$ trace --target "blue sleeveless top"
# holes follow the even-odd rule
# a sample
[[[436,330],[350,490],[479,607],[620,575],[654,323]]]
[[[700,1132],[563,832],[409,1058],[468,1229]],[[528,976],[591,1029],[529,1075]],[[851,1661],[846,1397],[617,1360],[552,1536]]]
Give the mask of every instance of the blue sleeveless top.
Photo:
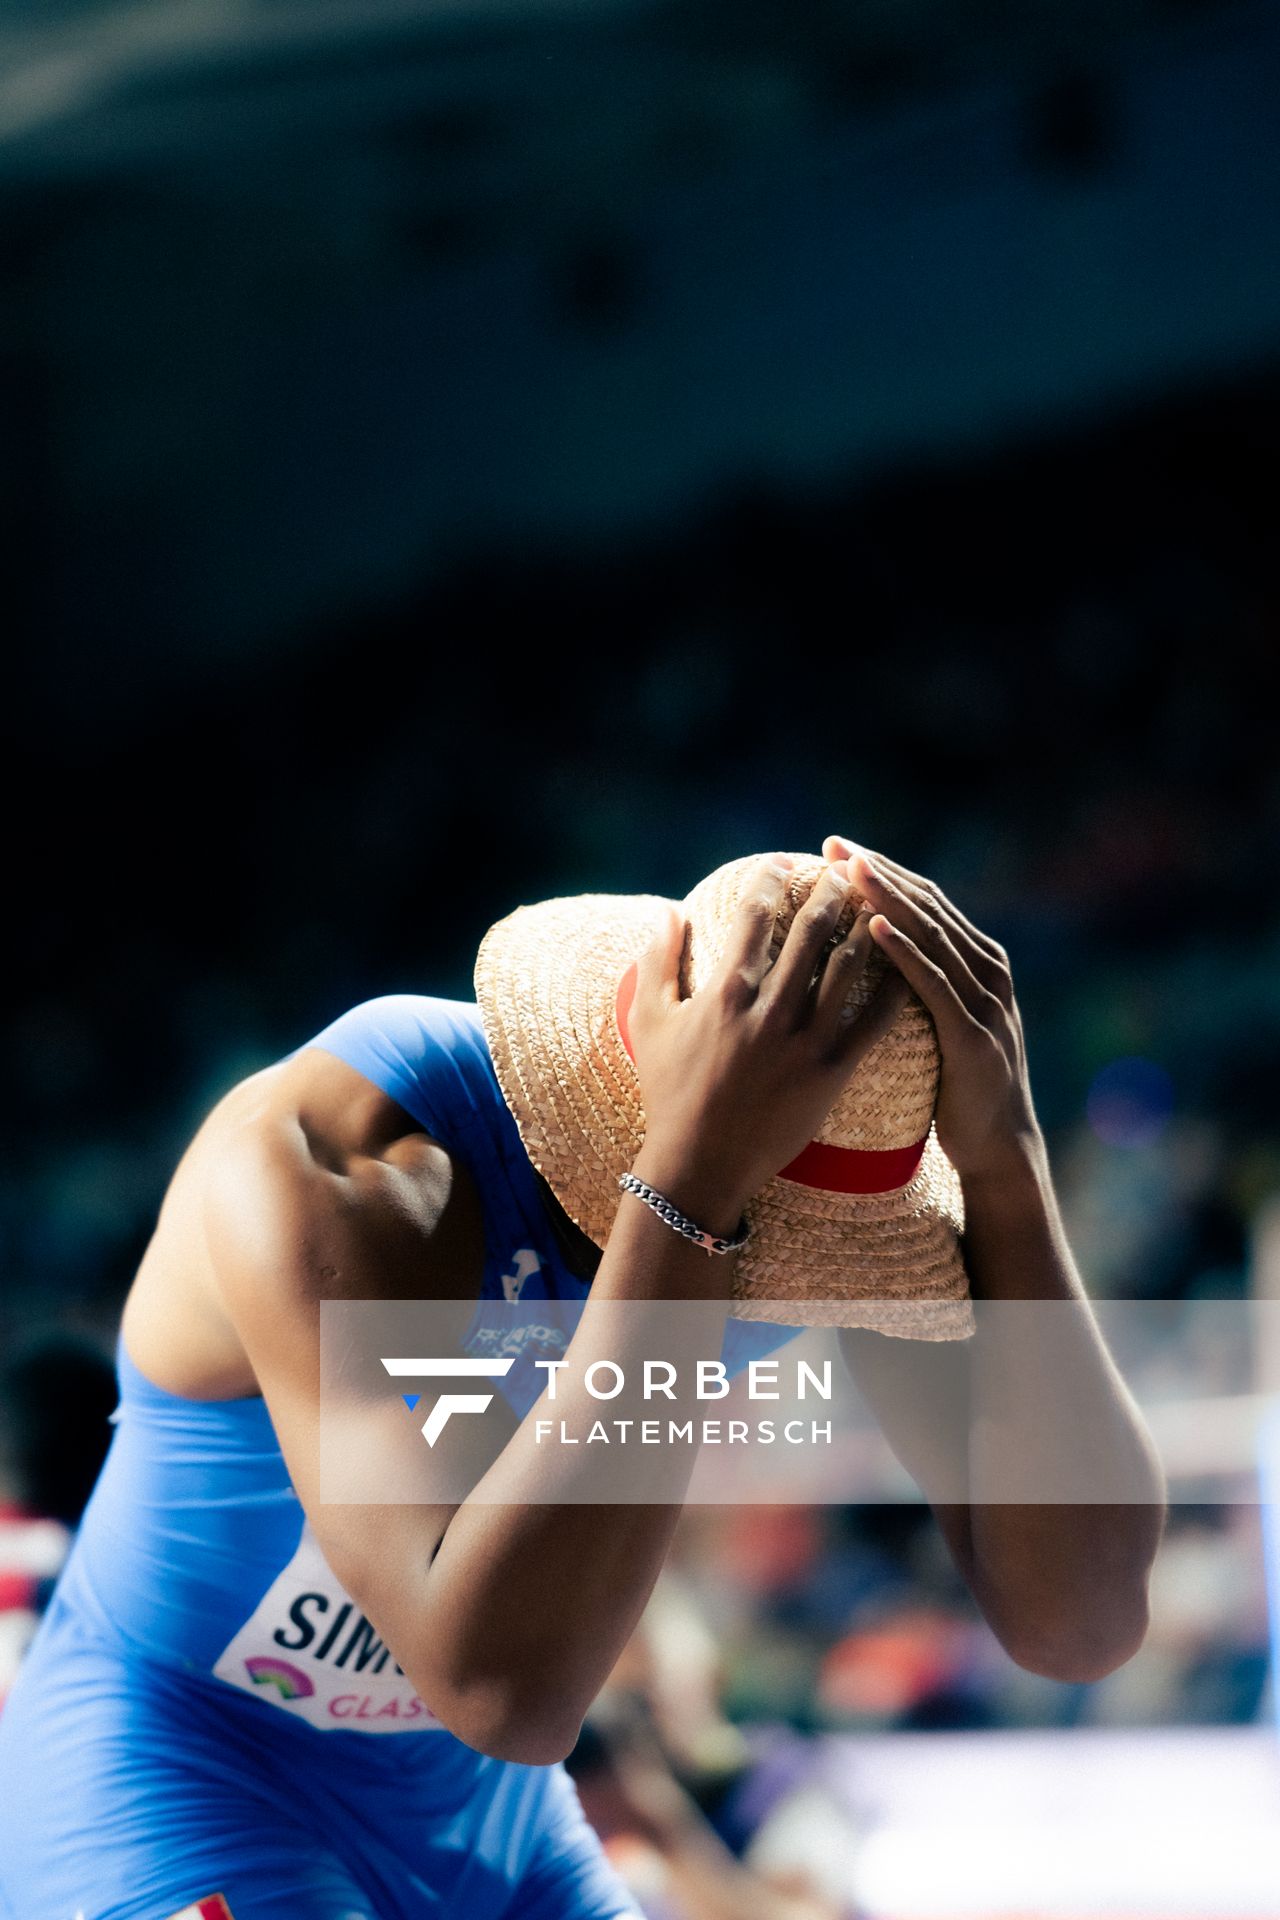
[[[327,1753],[365,1744],[370,1733],[430,1736],[443,1762],[446,1748],[462,1747],[436,1722],[364,1615],[329,1572],[293,1487],[262,1397],[197,1402],[165,1392],[140,1373],[120,1342],[117,1352],[120,1393],[111,1448],[45,1621],[50,1635],[73,1621],[122,1652],[212,1686],[229,1701],[235,1688],[251,1714],[268,1707],[330,1734]],[[590,1287],[565,1265],[532,1168],[498,1086],[476,1005],[424,996],[394,995],[370,1001],[343,1015],[310,1041],[362,1073],[465,1164],[475,1182],[484,1215],[485,1253],[480,1299],[582,1300]],[[732,1372],[793,1336],[799,1329],[730,1321],[722,1356]]]

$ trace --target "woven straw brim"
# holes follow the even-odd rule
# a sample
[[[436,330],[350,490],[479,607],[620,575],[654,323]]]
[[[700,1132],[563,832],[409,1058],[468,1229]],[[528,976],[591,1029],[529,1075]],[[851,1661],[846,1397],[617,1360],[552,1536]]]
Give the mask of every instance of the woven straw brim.
[[[622,1198],[616,1182],[638,1154],[646,1128],[637,1075],[617,1028],[617,988],[625,968],[654,940],[672,903],[654,896],[580,895],[521,907],[491,928],[481,943],[475,970],[476,993],[497,1078],[528,1155],[572,1220],[603,1248]],[[965,1220],[959,1179],[931,1129],[921,1162],[910,1185],[888,1193],[844,1195],[775,1177],[747,1205],[751,1238],[736,1260],[731,1314],[737,1318],[797,1325],[865,1327],[921,1340],[968,1338],[976,1324],[958,1241]]]

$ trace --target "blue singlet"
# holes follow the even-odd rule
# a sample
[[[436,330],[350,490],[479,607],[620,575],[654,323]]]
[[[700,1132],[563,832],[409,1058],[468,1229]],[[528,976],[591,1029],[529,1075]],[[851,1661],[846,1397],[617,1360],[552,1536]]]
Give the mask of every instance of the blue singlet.
[[[329,1572],[293,1489],[262,1398],[194,1402],[159,1389],[141,1374],[118,1344],[119,1402],[110,1452],[47,1612],[0,1719],[0,1913],[4,1920],[223,1920],[565,1920],[600,1920],[634,1911],[583,1816],[566,1770],[498,1761],[471,1750],[433,1719],[363,1615]],[[583,1299],[588,1285],[567,1270],[512,1116],[502,1100],[474,1004],[398,994],[357,1006],[310,1041],[362,1072],[468,1166],[482,1201],[486,1246],[481,1299]],[[732,1371],[775,1347],[795,1329],[730,1321],[724,1355]]]

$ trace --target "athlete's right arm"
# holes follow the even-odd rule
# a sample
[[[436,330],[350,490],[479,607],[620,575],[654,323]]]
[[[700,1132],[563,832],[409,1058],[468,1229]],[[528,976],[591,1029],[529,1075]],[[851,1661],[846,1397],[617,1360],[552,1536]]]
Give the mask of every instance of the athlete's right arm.
[[[514,1433],[477,1492],[455,1508],[326,1506],[318,1497],[319,1315],[324,1298],[459,1297],[439,1263],[438,1231],[412,1177],[381,1160],[334,1165],[317,1155],[298,1126],[278,1116],[250,1124],[240,1154],[228,1146],[209,1194],[210,1246],[224,1298],[266,1398],[295,1486],[335,1575],[366,1613],[429,1707],[467,1744],[503,1758],[546,1764],[569,1753],[584,1714],[635,1626],[667,1551],[683,1492],[645,1504],[580,1505],[556,1499],[555,1469],[536,1453],[529,1420]],[[649,1127],[634,1170],[712,1231],[731,1233],[748,1198],[811,1138],[845,1079],[900,1011],[904,991],[892,975],[856,1022],[843,1013],[870,946],[864,929],[830,954],[816,989],[812,983],[848,890],[843,868],[816,886],[774,959],[770,947],[787,872],[766,865],[754,876],[717,973],[706,990],[682,1001],[677,982],[685,928],[677,914],[640,962],[629,1024]],[[640,1202],[623,1200],[591,1288],[591,1306],[569,1344],[567,1381],[581,1377],[593,1357],[617,1357],[616,1347],[595,1346],[616,1302],[687,1299],[728,1305],[733,1256],[711,1258],[675,1234]]]
[[[445,1151],[416,1133],[363,1153],[325,1124],[326,1112],[344,1093],[343,1075],[359,1088],[355,1072],[322,1056],[318,1064],[323,1098],[307,1107],[315,1076],[291,1069],[284,1097],[258,1102],[217,1129],[202,1170],[203,1225],[215,1286],[267,1405],[292,1483],[330,1568],[377,1629],[423,1698],[439,1713],[441,1704],[415,1650],[423,1618],[417,1584],[444,1534],[452,1507],[332,1504],[321,1500],[321,1317],[325,1301],[461,1297],[477,1263],[456,1258],[457,1231],[439,1228],[450,1212],[452,1166]],[[440,1717],[466,1738],[447,1710]]]

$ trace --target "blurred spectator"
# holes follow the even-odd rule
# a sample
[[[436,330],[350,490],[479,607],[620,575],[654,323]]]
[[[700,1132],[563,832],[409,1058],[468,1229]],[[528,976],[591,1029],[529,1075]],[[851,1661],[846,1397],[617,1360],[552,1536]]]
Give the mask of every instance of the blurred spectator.
[[[86,1342],[67,1335],[52,1335],[31,1344],[0,1371],[0,1703],[6,1694],[60,1568],[110,1441],[108,1418],[116,1403],[114,1371],[101,1354]]]
[[[722,1712],[719,1651],[678,1574],[665,1571],[638,1628],[591,1713],[570,1764],[589,1817],[650,1920],[857,1920],[851,1868],[857,1838],[843,1809],[823,1796],[813,1748],[782,1727],[755,1729],[750,1739]],[[802,1843],[787,1829],[800,1818]]]
[[[679,1781],[651,1731],[643,1705],[606,1697],[594,1710],[570,1762],[587,1817],[600,1834],[608,1854],[651,1920],[859,1920],[846,1877],[839,1895],[823,1889],[823,1877],[795,1861],[766,1870],[736,1858]]]

